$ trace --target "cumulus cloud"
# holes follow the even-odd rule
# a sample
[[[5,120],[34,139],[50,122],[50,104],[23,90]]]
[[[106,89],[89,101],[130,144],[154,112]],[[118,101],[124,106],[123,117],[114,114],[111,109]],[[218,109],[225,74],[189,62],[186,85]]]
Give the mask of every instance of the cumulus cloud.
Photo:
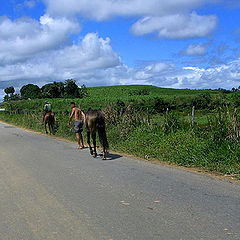
[[[207,88],[225,88],[229,89],[240,85],[240,59],[236,61],[210,68],[188,67],[181,67],[173,63],[167,62],[157,62],[131,68],[123,64],[117,55],[111,49],[106,40],[101,39],[93,34],[86,36],[85,41],[89,38],[95,38],[96,44],[95,58],[93,54],[90,60],[84,57],[83,42],[78,46],[78,50],[75,54],[79,64],[78,67],[70,62],[67,66],[63,64],[62,69],[57,61],[62,62],[64,59],[61,53],[51,55],[52,61],[44,61],[43,57],[34,61],[23,64],[12,65],[5,68],[0,68],[0,79],[5,79],[6,81],[0,82],[0,90],[8,86],[12,85],[18,88],[27,83],[31,82],[41,86],[47,82],[51,82],[55,80],[64,80],[68,78],[75,78],[80,85],[84,83],[88,86],[101,86],[108,85],[131,84],[149,84],[161,87],[176,88],[209,89]],[[68,48],[65,53],[70,53],[74,49]],[[65,59],[66,63],[72,56]],[[106,57],[101,57],[103,52]],[[106,50],[104,44],[108,45]],[[112,65],[112,60],[116,62]]]
[[[53,18],[45,15],[41,17],[40,22],[36,20],[29,18],[24,18],[18,19],[13,21],[6,17],[2,17],[0,20],[0,60],[1,64],[6,64],[25,60],[34,56],[34,55],[48,50],[55,49],[60,46],[69,43],[70,40],[69,35],[71,34],[75,34],[79,33],[80,29],[80,25],[76,21],[70,20],[66,18]]]
[[[130,77],[135,84],[150,84],[162,87],[179,88],[205,89],[213,88],[223,88],[230,89],[235,86],[240,86],[240,58],[239,60],[231,62],[227,64],[222,64],[218,66],[210,68],[203,68],[188,66],[190,67],[180,67],[174,64],[169,63],[165,66],[169,66],[165,70],[158,72],[148,71],[154,67],[154,66],[160,64],[158,63],[151,64],[146,66],[141,69],[131,69],[130,73]],[[126,80],[121,83],[126,84]]]
[[[180,55],[195,56],[202,56],[206,55],[206,51],[208,47],[208,44],[190,44],[192,45],[188,45],[186,49],[180,52]]]
[[[134,34],[139,36],[156,32],[159,38],[179,39],[194,38],[205,37],[212,33],[215,28],[217,24],[217,18],[215,15],[205,16],[200,16],[194,12],[190,14],[181,14],[171,15],[160,17],[145,17],[141,19],[134,24],[131,29]]]
[[[213,3],[217,0],[155,0],[114,0],[101,0],[103,1],[95,0],[88,1],[86,0],[44,0],[47,6],[49,14],[60,16],[66,15],[64,16],[80,15],[87,18],[98,20],[106,20],[113,17],[118,16],[160,16],[172,14],[175,14],[179,12],[185,12],[199,7],[207,3]]]
[[[149,1],[141,0],[104,0],[100,1],[96,0],[89,1],[85,0],[45,0],[47,7],[47,11],[50,15],[57,16],[78,16],[99,21],[107,20],[117,16],[126,17],[140,17],[140,19],[133,25],[131,29],[134,34],[138,36],[156,32],[159,38],[182,39],[204,37],[212,33],[216,26],[217,22],[217,17],[213,15],[207,16],[200,16],[195,13],[189,14],[192,10],[202,6],[207,3],[208,4],[219,2],[220,0],[172,0],[147,0]]]
[[[45,83],[50,81],[63,80],[70,78],[80,79],[89,81],[87,85],[92,85],[89,80],[94,76],[97,78],[99,72],[122,65],[121,60],[117,54],[113,50],[110,44],[110,38],[102,39],[96,33],[88,33],[77,45],[73,44],[57,50],[52,49],[47,52],[43,52],[24,61],[6,65],[0,67],[0,88],[4,88],[7,84],[10,85],[14,84],[20,86],[28,82],[40,82]],[[107,82],[107,77],[103,80]],[[101,81],[100,77],[99,81]]]
[[[130,28],[134,34],[139,36],[156,33],[159,38],[176,39],[182,39],[206,37],[213,32],[217,24],[217,19],[216,15],[202,16],[193,11],[207,3],[221,2],[222,0],[123,0],[94,0],[90,1],[82,0],[44,0],[47,5],[47,13],[38,20],[27,18],[12,20],[6,17],[0,18],[0,98],[3,93],[2,89],[12,85],[17,88],[30,82],[40,85],[54,81],[62,81],[69,78],[75,78],[79,84],[84,83],[88,86],[127,84],[150,84],[163,87],[188,88],[216,88],[221,87],[228,88],[239,85],[240,73],[240,60],[226,64],[221,62],[214,67],[206,69],[189,66],[181,67],[173,62],[153,62],[139,66],[131,67],[125,66],[116,52],[112,49],[110,38],[103,39],[95,33],[86,34],[78,43],[74,43],[71,38],[71,34],[79,34],[81,27],[76,17],[82,17],[99,21],[106,20],[116,16],[129,17],[134,16],[140,19]],[[184,54],[191,56],[204,55],[207,49],[207,45],[201,44],[190,45],[184,50]],[[34,6],[34,1],[26,0],[25,5],[29,7]]]

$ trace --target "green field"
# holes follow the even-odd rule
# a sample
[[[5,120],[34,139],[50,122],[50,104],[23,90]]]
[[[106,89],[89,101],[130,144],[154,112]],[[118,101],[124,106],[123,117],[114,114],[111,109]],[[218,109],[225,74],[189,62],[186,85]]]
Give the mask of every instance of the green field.
[[[203,94],[209,93],[212,95],[216,95],[220,93],[218,91],[204,90],[193,90],[169,89],[161,88],[153,86],[137,85],[131,85],[129,86],[118,86],[98,87],[88,88],[88,96],[82,99],[74,99],[77,104],[81,105],[82,109],[88,109],[89,107],[96,108],[102,108],[106,106],[112,102],[116,102],[119,100],[126,102],[135,101],[146,101],[146,102],[159,97],[169,100],[174,100],[174,98],[178,100],[184,99],[188,100],[193,98],[198,95]],[[18,108],[26,108],[30,111],[41,111],[44,103],[45,99],[39,99],[41,100],[36,100],[17,102],[14,104],[10,104],[11,107],[10,110],[15,110]],[[56,111],[63,111],[69,109],[69,104],[73,99],[53,99],[51,101],[54,105]],[[144,94],[140,95],[143,90],[148,91]]]
[[[223,174],[232,175],[238,178],[240,173],[240,129],[239,120],[240,93],[225,93],[221,91],[205,90],[193,90],[167,89],[150,86],[136,86],[123,86],[101,87],[88,88],[88,96],[81,99],[47,99],[53,104],[53,110],[56,114],[56,135],[67,139],[74,140],[73,128],[66,126],[70,111],[70,102],[75,101],[85,112],[89,107],[94,108],[101,109],[105,112],[107,125],[107,132],[111,150],[129,153],[135,156],[150,160],[156,160],[163,161],[189,167],[199,167],[209,171],[216,171]],[[6,112],[0,112],[0,120],[42,132],[44,131],[43,126],[40,125],[41,119],[41,113],[45,99],[27,100],[9,103],[5,103]],[[194,125],[192,125],[192,108],[194,105],[196,109],[195,120]],[[149,123],[147,113],[149,113],[150,126]]]

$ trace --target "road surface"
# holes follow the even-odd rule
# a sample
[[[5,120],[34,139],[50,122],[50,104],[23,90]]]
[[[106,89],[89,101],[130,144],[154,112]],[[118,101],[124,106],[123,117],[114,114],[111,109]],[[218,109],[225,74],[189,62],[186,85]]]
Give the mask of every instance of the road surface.
[[[109,160],[104,161],[99,158],[94,159],[89,154],[88,149],[82,150],[76,150],[75,144],[59,140],[0,123],[0,240],[48,240],[123,240],[127,239],[140,240],[153,240],[157,239],[168,240],[232,239],[240,240],[240,184],[166,166],[157,165],[112,153]]]

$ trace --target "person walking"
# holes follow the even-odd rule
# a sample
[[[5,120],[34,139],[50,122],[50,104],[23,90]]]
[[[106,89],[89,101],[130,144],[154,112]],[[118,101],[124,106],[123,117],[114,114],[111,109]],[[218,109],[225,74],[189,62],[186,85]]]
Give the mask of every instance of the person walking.
[[[78,144],[78,149],[82,149],[84,148],[84,144],[82,135],[83,127],[85,120],[85,115],[81,109],[75,106],[77,105],[73,102],[71,102],[71,106],[72,110],[71,114],[69,118],[68,125],[69,126],[73,117],[74,117],[74,132],[75,132]]]

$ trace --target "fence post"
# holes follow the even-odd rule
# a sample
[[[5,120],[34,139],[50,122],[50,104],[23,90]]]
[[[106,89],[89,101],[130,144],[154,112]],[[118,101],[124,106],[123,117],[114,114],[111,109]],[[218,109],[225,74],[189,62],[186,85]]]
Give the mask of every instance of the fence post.
[[[168,125],[168,117],[169,109],[167,107],[166,111],[165,120],[165,124]]]
[[[195,121],[195,106],[193,106],[192,109],[192,125],[194,125]]]
[[[149,112],[149,108],[147,108],[147,123],[149,127],[150,125],[150,121]]]

